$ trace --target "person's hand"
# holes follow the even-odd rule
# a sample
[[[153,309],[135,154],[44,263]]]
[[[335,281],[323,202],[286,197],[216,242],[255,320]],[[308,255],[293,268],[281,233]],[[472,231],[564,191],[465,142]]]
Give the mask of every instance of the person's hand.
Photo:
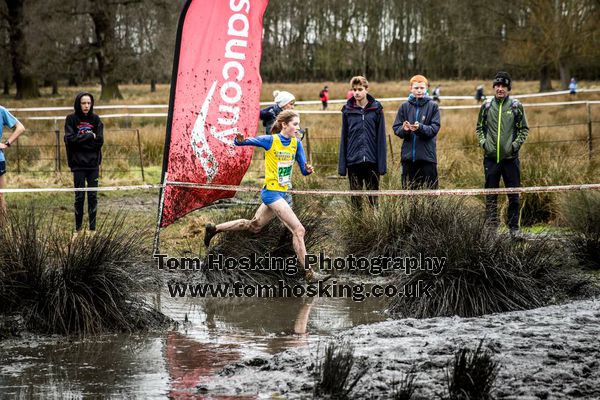
[[[420,126],[419,123],[420,122],[415,122],[415,123],[410,125],[410,130],[413,131],[413,132],[418,130]]]
[[[313,171],[315,171],[313,166],[307,163],[306,165],[305,163],[305,168],[308,173],[311,174],[315,172]]]
[[[2,150],[7,148],[9,147],[5,144],[4,143],[0,143],[0,149]]]
[[[237,132],[236,135],[236,136],[235,140],[239,143],[243,142],[244,140],[244,136],[241,132]]]
[[[402,127],[403,130],[408,131],[411,129],[411,125],[408,121],[404,121]]]

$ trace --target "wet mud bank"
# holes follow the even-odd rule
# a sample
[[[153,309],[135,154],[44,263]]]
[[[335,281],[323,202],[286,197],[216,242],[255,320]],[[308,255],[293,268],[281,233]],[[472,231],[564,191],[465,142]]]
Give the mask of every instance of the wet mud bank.
[[[482,338],[501,365],[493,394],[498,398],[543,399],[600,398],[600,299],[596,298],[530,310],[490,315],[476,318],[442,317],[426,319],[405,319],[355,327],[336,336],[354,346],[357,362],[366,364],[369,368],[367,375],[359,382],[352,394],[356,398],[389,398],[393,385],[415,364],[417,373],[415,398],[431,398],[446,394],[446,376],[448,366],[458,348],[466,346],[474,348]],[[288,398],[310,398],[315,384],[315,366],[322,356],[325,344],[313,345],[290,349],[272,357],[245,360],[225,368],[209,384],[198,386],[198,392],[213,395],[221,393],[270,395],[277,392]]]

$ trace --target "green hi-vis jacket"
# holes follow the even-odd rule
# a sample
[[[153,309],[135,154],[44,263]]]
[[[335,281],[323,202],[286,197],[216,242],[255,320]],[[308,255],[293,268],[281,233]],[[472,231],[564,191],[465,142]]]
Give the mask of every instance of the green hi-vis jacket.
[[[493,159],[498,163],[502,160],[516,158],[520,148],[527,138],[529,129],[522,104],[518,100],[507,97],[502,100],[497,100],[495,97],[482,104],[478,117],[476,131],[480,146],[484,149],[486,158]]]

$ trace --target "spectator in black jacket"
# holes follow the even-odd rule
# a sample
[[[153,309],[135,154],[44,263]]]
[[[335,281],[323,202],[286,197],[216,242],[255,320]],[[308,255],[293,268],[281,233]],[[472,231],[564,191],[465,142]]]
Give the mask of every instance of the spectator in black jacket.
[[[93,188],[98,187],[99,169],[102,159],[101,149],[103,144],[103,125],[99,116],[93,113],[94,97],[89,93],[85,92],[77,94],[74,104],[74,112],[66,117],[64,139],[66,146],[68,164],[74,176],[74,188],[84,188],[87,181],[87,188]],[[83,221],[83,212],[85,197],[85,192],[78,190],[75,194],[75,219],[76,237],[81,230]],[[96,229],[97,191],[88,191],[88,206],[89,228],[94,233]]]
[[[344,176],[348,173],[350,190],[362,190],[363,185],[369,190],[379,190],[379,182],[380,176],[386,174],[386,142],[384,113],[382,105],[368,93],[368,82],[364,76],[354,76],[350,82],[354,96],[348,100],[342,111],[342,125],[338,169],[339,175]],[[360,208],[360,199],[353,195],[352,200],[355,207]],[[370,205],[377,205],[375,196],[369,196]]]
[[[407,101],[400,106],[393,127],[394,133],[403,140],[401,151],[402,175],[402,189],[415,189],[424,188],[437,189],[438,185],[436,143],[436,137],[440,127],[440,115],[438,105],[425,94],[428,86],[428,80],[423,75],[417,75],[410,79],[410,87],[411,93]]]

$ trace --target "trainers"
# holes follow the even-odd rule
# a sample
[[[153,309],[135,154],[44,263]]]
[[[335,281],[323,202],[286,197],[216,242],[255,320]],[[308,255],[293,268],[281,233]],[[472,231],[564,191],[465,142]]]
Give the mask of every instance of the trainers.
[[[206,247],[208,247],[213,237],[217,234],[217,230],[215,225],[210,223],[205,225],[205,230],[204,243]]]
[[[305,278],[306,282],[309,283],[315,283],[320,282],[318,281],[324,282],[331,278],[333,276],[330,274],[324,274],[317,272],[312,269],[308,269],[306,273]]]

